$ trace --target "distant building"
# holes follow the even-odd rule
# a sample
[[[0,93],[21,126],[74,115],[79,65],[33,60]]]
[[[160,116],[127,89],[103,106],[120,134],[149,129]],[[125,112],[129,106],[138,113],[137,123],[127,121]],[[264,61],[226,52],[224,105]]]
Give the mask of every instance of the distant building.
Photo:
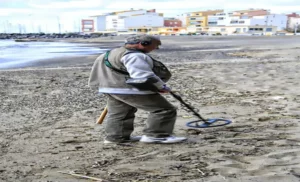
[[[277,31],[282,31],[286,29],[287,27],[288,17],[286,15],[282,14],[268,14],[270,15],[260,16],[253,16],[252,24],[250,25],[260,25],[273,26],[277,27]]]
[[[153,28],[150,32],[149,30],[148,34],[155,35],[177,35],[181,33],[185,33],[186,32],[186,28],[184,27],[160,27],[156,28]]]
[[[249,9],[247,10],[240,10],[234,11],[232,12],[232,16],[239,16],[241,18],[250,18],[256,16],[264,16],[270,14],[269,10],[261,9]]]
[[[277,29],[277,27],[275,26],[255,25],[256,26],[251,25],[247,26],[248,25],[234,25],[232,26],[225,26],[207,27],[201,29],[203,29],[202,33],[203,32],[210,34],[215,34],[219,33],[223,35],[238,34],[250,34],[271,35],[276,33]],[[191,26],[188,30],[192,32]]]
[[[272,33],[275,31],[282,31],[287,29],[287,27],[297,27],[300,23],[298,14],[294,13],[288,15],[280,14],[271,14],[269,10],[263,9],[255,9],[241,10],[226,12],[223,10],[212,10],[191,12],[178,15],[174,18],[164,18],[162,13],[157,13],[155,9],[147,10],[143,9],[135,10],[132,9],[123,11],[112,12],[101,15],[92,16],[92,21],[87,19],[82,21],[82,32],[111,32],[128,34],[126,33],[144,33],[172,35],[175,33],[190,32],[198,33],[205,32],[214,32],[218,31],[221,33],[251,33],[256,32]]]
[[[129,28],[140,27],[162,27],[164,23],[163,13],[156,13],[155,9],[149,10],[145,10],[141,9],[139,10],[132,10],[116,12],[109,13],[102,15],[90,16],[95,19],[95,31],[111,31],[124,32],[128,31]]]
[[[290,17],[287,24],[287,29],[288,27],[289,31],[293,31],[294,33],[295,29],[298,30],[300,29],[300,17]]]
[[[259,13],[258,12],[250,14],[244,14],[240,12],[242,11],[238,11],[238,13],[234,12],[222,13],[217,13],[213,15],[208,16],[208,25],[209,27],[220,26],[273,26],[277,27],[277,31],[281,31],[285,29],[286,29],[287,20],[288,20],[286,15],[280,14],[269,14],[265,15],[253,16],[255,14],[262,14],[267,13],[266,11],[262,11]]]
[[[82,32],[87,33],[94,32],[94,20],[92,19],[85,19],[81,20],[81,22]]]
[[[290,31],[294,32],[296,29],[296,31],[300,29],[300,15],[294,12],[290,14],[287,14],[288,19],[287,24],[287,30]]]
[[[290,17],[299,18],[300,16],[300,15],[294,12],[290,14],[287,14],[287,17],[290,18]]]
[[[187,21],[188,13],[183,13],[185,14],[177,15],[177,19],[179,19],[181,21],[182,25],[182,27],[186,27],[187,25]]]
[[[186,20],[186,26],[193,26],[200,27],[204,27],[208,26],[208,16],[213,15],[217,13],[221,13],[224,11],[222,10],[210,10],[206,11],[199,11],[195,12],[187,13]]]
[[[182,27],[182,23],[181,20],[173,18],[165,18],[164,21],[164,26],[167,27]]]

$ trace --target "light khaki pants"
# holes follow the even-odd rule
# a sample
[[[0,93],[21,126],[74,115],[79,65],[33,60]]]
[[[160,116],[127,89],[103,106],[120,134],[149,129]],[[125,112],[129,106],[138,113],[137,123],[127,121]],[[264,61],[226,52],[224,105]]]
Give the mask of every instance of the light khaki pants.
[[[139,109],[150,112],[146,122],[146,126],[144,130],[145,135],[155,137],[162,137],[171,135],[173,131],[177,115],[177,108],[174,106],[161,95],[157,93],[158,94],[140,95],[128,95],[106,94],[108,98],[107,108],[108,107],[107,121],[105,130],[107,135],[106,139],[111,141],[128,140],[130,136],[134,129],[134,120],[137,109]]]

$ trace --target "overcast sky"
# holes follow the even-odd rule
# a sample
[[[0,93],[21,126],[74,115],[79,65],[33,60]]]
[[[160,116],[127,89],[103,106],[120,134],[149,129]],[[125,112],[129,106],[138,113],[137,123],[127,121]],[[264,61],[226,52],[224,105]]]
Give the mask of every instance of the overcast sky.
[[[123,10],[127,10],[131,8],[138,9],[156,9],[157,12],[164,13],[166,17],[170,17],[193,11],[213,9],[223,9],[227,11],[255,8],[269,9],[273,13],[283,13],[300,12],[300,0],[274,0],[270,1],[264,0],[212,0],[208,1],[192,0],[0,0],[0,32],[9,31],[19,32],[20,28],[24,29],[28,32],[36,31],[40,30],[44,32],[58,32],[58,21],[62,24],[61,26],[62,32],[78,30],[79,29],[80,19],[87,18],[92,15],[96,15],[108,12]]]

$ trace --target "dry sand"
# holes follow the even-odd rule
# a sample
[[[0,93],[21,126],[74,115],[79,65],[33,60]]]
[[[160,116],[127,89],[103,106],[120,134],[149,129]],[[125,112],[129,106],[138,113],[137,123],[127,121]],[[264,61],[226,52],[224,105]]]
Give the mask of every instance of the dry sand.
[[[205,118],[223,118],[232,119],[234,123],[225,127],[206,129],[193,129],[185,127],[185,123],[195,119],[169,95],[165,95],[171,102],[178,106],[179,110],[175,131],[176,135],[189,137],[186,143],[166,145],[133,143],[129,145],[103,145],[105,123],[97,126],[95,123],[105,105],[106,98],[90,90],[87,86],[90,69],[96,56],[75,58],[69,58],[66,64],[58,63],[66,58],[45,61],[34,68],[1,71],[0,84],[1,121],[0,132],[0,181],[69,182],[89,180],[57,172],[71,172],[103,179],[107,181],[187,181],[191,182],[206,181],[214,182],[225,181],[235,182],[272,181],[300,181],[300,167],[299,125],[300,117],[300,37],[232,37],[224,38],[164,37],[162,48],[152,55],[169,65],[174,75],[169,84],[175,90],[179,90],[184,98],[196,107]],[[139,111],[136,118],[134,134],[140,135],[143,128],[147,113]],[[102,43],[97,38],[94,42],[102,46],[116,46],[120,41]]]

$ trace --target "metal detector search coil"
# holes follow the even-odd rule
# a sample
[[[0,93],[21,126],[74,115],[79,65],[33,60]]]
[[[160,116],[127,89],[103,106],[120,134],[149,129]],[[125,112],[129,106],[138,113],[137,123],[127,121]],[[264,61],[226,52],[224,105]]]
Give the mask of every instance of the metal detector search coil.
[[[196,112],[194,108],[182,100],[181,96],[180,96],[171,91],[170,94],[176,99],[183,105],[192,112],[195,116],[199,118],[199,120],[189,122],[185,125],[188,127],[197,128],[203,128],[218,127],[227,125],[231,123],[232,123],[232,121],[224,119],[219,118],[209,119],[207,120],[203,118],[200,114]],[[215,124],[213,123],[218,123],[216,122],[220,122],[220,124]],[[202,124],[198,124],[199,122],[203,122]]]
[[[198,120],[189,122],[185,125],[188,127],[195,128],[202,128],[217,127],[224,126],[229,124],[233,122],[232,121],[224,119],[216,118],[214,119],[210,119],[206,120],[206,122],[202,124],[199,125],[198,122],[200,122],[203,120]],[[214,123],[222,121],[222,123],[218,124],[214,124]]]

